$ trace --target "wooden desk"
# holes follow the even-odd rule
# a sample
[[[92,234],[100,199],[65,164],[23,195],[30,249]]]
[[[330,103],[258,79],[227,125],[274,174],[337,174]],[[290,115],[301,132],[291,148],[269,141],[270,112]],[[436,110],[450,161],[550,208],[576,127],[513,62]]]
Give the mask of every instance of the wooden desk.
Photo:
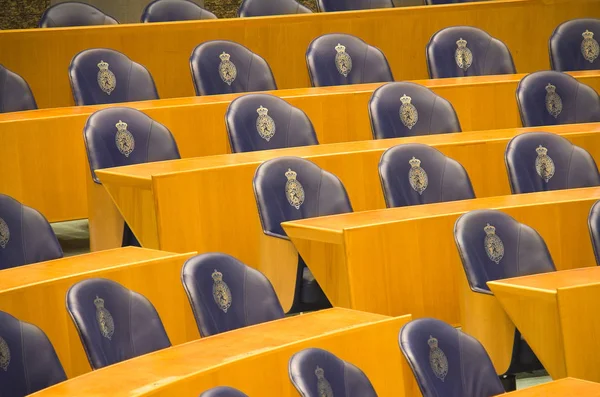
[[[197,339],[199,335],[189,303],[180,280],[182,264],[193,254],[176,254],[139,248],[129,247],[44,262],[0,271],[0,310],[8,312],[21,320],[35,324],[45,332],[52,343],[69,378],[91,371],[78,334],[65,307],[66,293],[71,286],[81,280],[97,277],[111,279],[147,297],[157,309],[169,337],[174,345]]]
[[[279,89],[310,87],[304,54],[310,42],[321,34],[342,32],[352,34],[381,49],[388,59],[396,80],[411,80],[427,78],[425,47],[431,36],[440,29],[455,25],[468,25],[480,28],[506,43],[512,54],[517,71],[525,73],[549,69],[548,40],[553,30],[559,23],[576,18],[599,18],[600,12],[596,0],[507,0],[431,7],[426,6],[338,13],[322,13],[254,18],[88,27],[18,30],[0,31],[0,52],[4,66],[23,76],[30,84],[39,106],[43,108],[69,106],[73,104],[67,71],[72,58],[79,52],[88,48],[101,47],[111,48],[122,52],[148,68],[152,74],[162,99],[194,95],[189,65],[189,58],[193,49],[202,42],[212,40],[231,40],[243,44],[266,59],[272,69]],[[392,39],[399,36],[398,26],[405,32],[410,32],[410,37],[400,41]],[[537,15],[534,23],[530,15]]]
[[[600,331],[600,321],[598,315],[600,308],[600,268],[595,265],[595,261],[590,259],[590,268],[580,269],[501,280],[487,283],[514,324],[520,331],[551,376],[556,379],[568,376],[593,381],[600,381],[600,373],[596,370],[600,364],[600,342],[596,336]],[[570,233],[565,231],[563,238]]]
[[[0,167],[0,192],[7,194],[41,211],[51,222],[88,217],[85,183],[90,174],[82,138],[82,131],[88,116],[103,106],[90,107],[51,109],[5,114],[0,114],[0,158],[11,167]],[[230,149],[224,121],[226,110],[231,100],[241,95],[208,96],[132,103],[125,104],[143,111],[169,128],[175,137],[183,157],[197,157],[229,153]],[[321,144],[370,140],[372,136],[367,106],[372,93],[381,83],[351,86],[282,90],[272,92],[305,111],[314,125]],[[515,98],[515,92],[518,82],[524,75],[488,76],[454,79],[425,80],[417,82],[433,89],[437,93],[452,102],[458,114],[463,131],[515,128],[521,125]],[[572,72],[579,80],[600,92],[600,71]]]
[[[594,259],[587,228],[587,215],[592,204],[600,198],[600,187],[487,198],[356,213],[309,219],[281,224],[334,306],[345,307],[390,315],[409,312],[416,318],[425,316],[437,318],[452,324],[459,324],[459,311],[457,278],[462,268],[453,236],[454,223],[461,214],[478,209],[499,209],[536,229],[545,240],[558,269],[569,269],[594,265]]]
[[[385,208],[378,172],[378,162],[384,150],[397,144],[419,142],[431,145],[463,164],[470,175],[477,197],[486,197],[510,194],[504,161],[504,153],[507,142],[517,134],[535,129],[506,130],[453,134],[336,144],[190,159],[101,170],[97,173],[114,202],[144,246],[175,252],[194,250],[200,252],[221,251],[233,255],[249,265],[258,268],[270,277],[285,307],[292,297],[283,295],[283,291],[289,291],[289,277],[282,278],[271,266],[280,267],[277,263],[268,264],[273,252],[279,252],[278,263],[285,258],[291,262],[296,261],[296,252],[289,242],[265,236],[262,231],[252,187],[252,180],[257,166],[263,161],[285,155],[299,156],[310,160],[341,178],[346,188],[355,211],[361,211]],[[95,200],[96,216],[90,218],[90,230],[93,246],[104,249],[119,244],[121,235],[109,230],[116,221],[107,215],[121,216],[112,208],[114,204],[105,200],[105,192],[98,186],[89,198]],[[600,123],[598,124],[543,127],[539,129],[558,133],[590,151],[600,164]]]
[[[415,396],[420,395],[411,372],[398,347],[398,334],[401,327],[411,319],[410,315],[394,318],[336,308],[288,318],[245,328],[217,335],[143,356],[84,375],[34,394],[39,397],[60,396],[184,396],[197,396],[207,389],[220,385],[226,385],[237,388],[251,396],[298,396],[297,392],[290,381],[288,373],[288,362],[291,356],[302,349],[312,347],[325,349],[356,365],[364,371],[380,396]]]
[[[558,380],[516,391],[506,394],[502,394],[498,396],[530,397],[556,397],[575,396],[596,397],[600,397],[600,384],[573,378],[567,378]]]

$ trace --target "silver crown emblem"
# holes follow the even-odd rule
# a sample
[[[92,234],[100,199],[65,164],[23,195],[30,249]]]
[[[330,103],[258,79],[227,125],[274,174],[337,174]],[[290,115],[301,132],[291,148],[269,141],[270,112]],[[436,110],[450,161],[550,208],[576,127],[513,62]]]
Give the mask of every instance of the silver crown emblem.
[[[430,335],[430,336],[427,342],[431,349],[439,347],[438,346],[438,340]]]
[[[536,152],[541,156],[547,155],[548,149],[540,145],[537,149],[536,147]]]
[[[297,173],[296,172],[291,170],[292,169],[288,169],[288,170],[289,171],[285,172],[285,175],[288,180],[292,180],[296,179],[297,175]]]
[[[104,301],[103,299],[96,296],[96,299],[94,301],[94,305],[99,309],[104,307]]]
[[[116,127],[118,131],[122,131],[123,132],[127,130],[128,124],[120,120],[119,121],[119,122],[115,124]]]
[[[412,158],[409,162],[411,166],[411,167],[415,168],[416,167],[420,167],[421,161],[422,160],[417,159],[414,157],[412,157]]]
[[[215,269],[211,276],[212,276],[213,280],[216,281],[222,281],[223,277],[223,274]]]
[[[496,228],[488,223],[484,228],[485,233],[488,235],[496,234],[495,233]]]
[[[467,41],[461,38],[456,42],[456,43],[459,48],[465,48],[467,44]]]
[[[268,112],[268,110],[269,109],[265,108],[261,105],[257,110],[257,113],[262,116],[267,116]]]
[[[548,83],[548,84],[545,88],[548,93],[554,93],[556,91],[556,87],[550,83]]]
[[[230,59],[230,54],[228,54],[224,52],[218,57],[224,62],[227,61],[231,60]]]
[[[110,65],[102,60],[97,64],[98,68],[102,71],[103,70],[108,70],[109,66]]]
[[[335,47],[335,49],[338,53],[342,53],[345,52],[346,48],[345,46],[340,44],[339,42]]]
[[[584,39],[593,39],[594,33],[587,30],[582,34],[582,35]]]
[[[413,99],[405,94],[400,98],[400,100],[402,103],[403,104],[410,104],[412,100]]]
[[[319,378],[323,377],[324,375],[324,370],[318,366],[317,366],[315,371],[315,375]]]

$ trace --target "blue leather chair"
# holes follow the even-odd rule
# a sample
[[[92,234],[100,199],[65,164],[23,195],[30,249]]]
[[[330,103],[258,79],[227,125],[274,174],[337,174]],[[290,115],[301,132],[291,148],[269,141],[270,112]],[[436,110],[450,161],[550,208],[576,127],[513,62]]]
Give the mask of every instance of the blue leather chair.
[[[132,291],[113,281],[100,278],[94,278],[81,281],[75,284],[67,291],[66,306],[80,337],[92,369],[97,369],[129,359],[169,347],[171,344],[158,314],[151,302],[141,294]]]
[[[200,44],[193,51],[190,58],[190,66],[196,95],[210,95],[259,91],[277,90],[277,88],[273,74],[267,62],[261,57],[242,45],[231,41],[221,40],[215,40]]]
[[[308,348],[293,355],[289,362],[289,375],[292,383],[303,397],[331,397],[335,396],[358,397],[378,397],[371,383],[362,370],[354,365],[339,358],[326,350],[315,348]]]
[[[247,94],[232,101],[229,106],[225,117],[228,134],[233,153],[313,145],[317,145],[318,141],[311,121],[303,111],[291,105],[281,98],[266,94]]]
[[[260,272],[247,266],[235,258],[226,254],[218,253],[208,253],[195,256],[186,261],[182,269],[182,281],[193,311],[200,334],[204,337],[282,318],[284,314],[275,292],[269,280]],[[207,293],[212,290],[212,294]]]
[[[195,20],[216,19],[217,17],[212,13],[204,9],[200,6],[192,1],[188,0],[155,0],[148,4],[144,9],[141,18],[142,23],[164,22],[179,21]]]
[[[2,391],[2,396],[23,396],[31,394],[66,380],[65,373],[52,344],[44,332],[35,325],[21,321],[9,314],[0,311],[0,369],[0,387]]]
[[[516,93],[521,120],[524,127],[595,122],[600,122],[600,98],[593,88],[581,83],[571,76],[564,73],[552,71],[543,71],[529,74],[519,82]]]
[[[487,75],[514,74],[516,71],[510,51],[503,42],[491,36],[486,32],[478,28],[467,26],[455,26],[442,29],[433,35],[426,46],[426,55],[429,74],[430,78],[443,78]]]
[[[0,270],[30,264],[62,258],[63,254],[61,247],[50,225],[44,216],[36,210],[26,206],[9,196],[0,194]]]
[[[427,88],[418,84],[407,82],[396,82],[386,84],[375,90],[369,102],[369,112],[374,139],[382,139],[456,132],[461,132],[461,127],[456,113],[451,103]]]
[[[38,109],[32,92],[27,82],[20,76],[0,64],[0,113],[4,113]]]
[[[470,199],[476,198],[469,176],[463,166],[458,162],[446,156],[435,148],[422,144],[403,144],[392,147],[384,152],[379,163],[379,173],[387,207],[398,207]]]
[[[550,59],[552,69],[556,71],[566,71],[593,70],[600,69],[600,48],[599,44],[600,36],[600,19],[584,18],[567,21],[561,24],[555,29],[550,38],[549,43]]]
[[[306,53],[306,59],[311,83],[314,87],[381,82],[389,82],[394,80],[388,61],[382,51],[375,47],[369,45],[359,38],[348,34],[325,34],[314,39],[310,44]]]
[[[245,17],[268,16],[277,15],[313,13],[310,9],[293,0],[243,0],[238,10],[238,17]]]
[[[334,175],[322,169],[310,161],[296,157],[280,157],[263,163],[257,168],[253,182],[254,190],[259,214],[264,234],[271,237],[290,240],[281,226],[282,222],[329,215],[352,212],[352,207],[345,189],[341,181]],[[299,255],[298,262],[294,300],[290,313],[319,309],[330,306],[329,302],[311,273]]]
[[[600,185],[600,174],[592,156],[584,149],[574,145],[568,140],[558,135],[544,132],[532,132],[516,136],[508,143],[505,154],[505,159],[511,190],[513,194],[587,187]]]
[[[92,114],[88,119],[83,132],[85,145],[93,181],[97,184],[102,184],[94,172],[98,169],[109,168],[151,162],[179,159],[180,155],[177,145],[170,131],[164,126],[138,110],[124,107],[114,107],[100,110]],[[124,226],[123,246],[131,245],[136,246],[141,246],[126,223]]]
[[[596,260],[596,264],[600,266],[600,201],[597,201],[592,207],[589,214],[588,221],[588,225],[593,248]]]
[[[104,13],[97,8],[91,5],[79,2],[62,2],[49,7],[45,11],[42,15],[38,26],[42,28],[83,26],[104,25],[114,25],[119,23],[116,19]]]
[[[493,365],[484,347],[474,338],[437,319],[429,318],[422,318],[410,322],[401,329],[399,336],[399,346],[414,374],[423,397],[464,397],[468,396],[479,397],[489,397],[504,394],[504,389],[496,373]]]
[[[142,65],[132,61],[125,55],[115,50],[99,48],[83,50],[72,59],[69,69],[69,75],[74,98],[76,105],[89,105],[110,104],[135,101],[152,100],[159,98],[153,78],[147,69]]]
[[[392,0],[317,0],[318,9],[322,12],[329,12],[344,11],[359,10],[383,8],[390,8],[394,7]]]
[[[556,271],[553,260],[543,239],[536,230],[524,224],[520,223],[507,214],[496,210],[475,210],[460,216],[455,223],[454,232],[455,240],[470,289],[476,293],[493,295],[486,282],[501,279]],[[526,342],[521,337],[520,332],[516,329],[511,362],[506,372],[500,375],[513,376],[517,373],[543,369],[542,365]]]
[[[201,394],[200,397],[248,397],[247,395],[240,391],[236,389],[230,387],[224,386],[219,386],[221,387],[216,387],[206,391]]]

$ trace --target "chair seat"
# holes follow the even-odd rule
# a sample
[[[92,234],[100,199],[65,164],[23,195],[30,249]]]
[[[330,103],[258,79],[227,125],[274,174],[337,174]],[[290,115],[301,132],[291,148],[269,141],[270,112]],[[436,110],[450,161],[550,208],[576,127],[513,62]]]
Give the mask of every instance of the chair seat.
[[[324,296],[324,294],[314,276],[310,270],[306,266],[303,270],[302,284],[301,291],[301,301],[304,303],[314,303]]]
[[[515,341],[513,355],[513,359],[509,369],[508,369],[507,373],[514,373],[531,372],[544,369],[542,364],[537,357],[531,348],[522,336],[518,329],[515,333]]]

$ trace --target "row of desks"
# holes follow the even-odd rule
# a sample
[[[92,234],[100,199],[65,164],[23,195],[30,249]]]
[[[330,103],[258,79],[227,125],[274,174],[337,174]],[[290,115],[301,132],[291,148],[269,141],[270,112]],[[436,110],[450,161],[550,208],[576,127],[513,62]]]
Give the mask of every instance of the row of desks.
[[[0,114],[0,157],[6,166],[0,167],[0,192],[7,194],[40,211],[52,222],[90,217],[87,200],[86,181],[90,176],[82,135],[83,128],[89,115],[102,107],[92,106]],[[231,153],[224,122],[226,110],[231,100],[241,95],[219,95],[221,96],[185,98],[123,104],[143,111],[172,131],[184,158],[208,156]],[[371,140],[372,136],[368,108],[368,103],[373,91],[382,84],[361,85],[276,91],[272,92],[306,112],[313,123],[320,142],[324,144]],[[515,75],[474,77],[455,79],[426,80],[417,82],[432,89],[453,104],[459,117],[463,131],[478,131],[517,127],[521,125],[514,92],[524,74]],[[600,71],[571,73],[580,81],[600,92]]]
[[[388,59],[397,80],[427,79],[425,48],[430,38],[436,31],[449,26],[468,25],[480,28],[506,43],[512,54],[517,71],[523,73],[549,69],[548,40],[555,27],[565,21],[576,18],[599,18],[600,12],[596,0],[506,0],[447,5],[432,7],[425,6],[338,13],[325,13],[234,19],[127,25],[4,31],[0,32],[0,53],[5,66],[21,75],[28,81],[41,108],[72,106],[73,102],[67,71],[72,58],[80,51],[96,47],[111,48],[122,52],[148,68],[152,75],[162,98],[184,97],[194,95],[189,66],[189,56],[196,45],[209,40],[231,40],[241,43],[266,59],[273,70],[279,89],[310,87],[304,54],[312,40],[322,34],[342,32],[352,34],[381,49]],[[530,16],[537,15],[534,22]]]

